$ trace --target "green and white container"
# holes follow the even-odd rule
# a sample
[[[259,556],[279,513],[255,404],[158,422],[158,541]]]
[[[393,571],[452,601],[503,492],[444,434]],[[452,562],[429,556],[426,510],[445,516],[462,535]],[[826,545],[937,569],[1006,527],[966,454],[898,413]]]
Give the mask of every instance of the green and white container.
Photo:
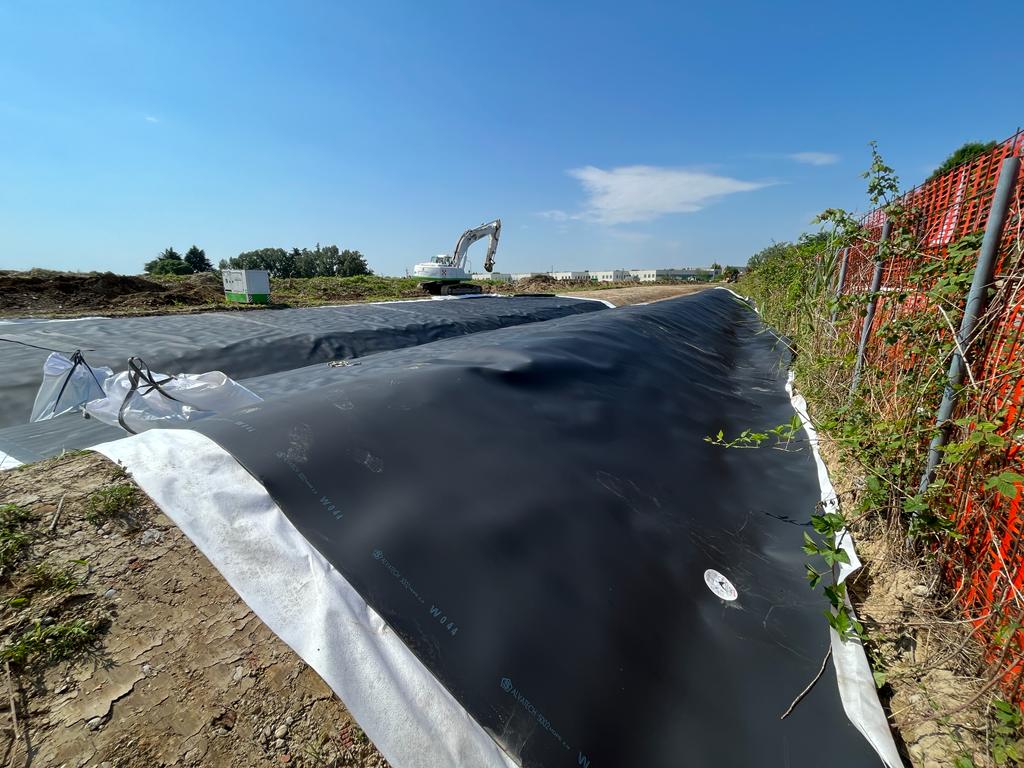
[[[270,296],[269,273],[265,270],[240,270],[224,269],[222,273],[225,296],[228,302],[255,304],[268,304]]]

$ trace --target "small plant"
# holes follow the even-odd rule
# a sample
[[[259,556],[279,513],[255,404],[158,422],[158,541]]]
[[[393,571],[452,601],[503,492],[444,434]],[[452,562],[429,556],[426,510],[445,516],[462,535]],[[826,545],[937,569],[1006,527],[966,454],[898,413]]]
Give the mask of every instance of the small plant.
[[[0,576],[5,575],[10,567],[23,557],[32,540],[32,533],[25,528],[33,521],[33,516],[23,507],[13,504],[5,504],[0,507]]]
[[[92,645],[99,633],[99,624],[82,619],[73,620],[45,625],[39,620],[34,626],[0,649],[0,659],[22,669],[40,663],[47,665],[57,663],[74,657]]]
[[[136,486],[127,483],[110,486],[93,492],[88,498],[86,505],[85,519],[98,526],[109,519],[130,509],[136,501]]]
[[[795,415],[790,422],[773,427],[764,432],[760,432],[747,429],[743,430],[736,438],[726,439],[723,430],[719,431],[715,437],[705,436],[704,441],[717,446],[729,448],[757,448],[774,438],[774,442],[771,447],[783,450],[788,450],[802,428],[799,415]]]
[[[1002,699],[996,699],[992,705],[992,712],[994,724],[992,728],[991,754],[996,766],[1016,766],[1024,764],[1024,741],[1021,737],[1022,725],[1022,716],[1019,707]]]
[[[828,623],[844,640],[863,635],[863,627],[851,614],[846,605],[846,584],[838,580],[838,567],[839,563],[850,564],[849,554],[839,545],[846,528],[846,520],[840,512],[826,512],[811,517],[812,526],[817,534],[816,538],[805,532],[803,550],[808,556],[822,558],[828,570],[818,571],[813,564],[806,564],[807,578],[812,589],[819,586],[825,576],[831,577],[822,590],[832,606],[824,612]]]
[[[48,591],[63,591],[71,589],[79,584],[79,580],[75,575],[72,568],[58,569],[44,562],[40,562],[31,568],[31,580],[30,587],[33,592]]]
[[[76,577],[73,568],[57,569],[44,562],[36,564],[28,570],[28,579],[18,594],[5,600],[7,607],[15,610],[28,606],[36,594],[42,592],[59,592],[69,590],[79,585],[81,581]]]
[[[353,743],[360,744],[368,744],[369,740],[364,731],[357,724],[353,723],[350,732]]]

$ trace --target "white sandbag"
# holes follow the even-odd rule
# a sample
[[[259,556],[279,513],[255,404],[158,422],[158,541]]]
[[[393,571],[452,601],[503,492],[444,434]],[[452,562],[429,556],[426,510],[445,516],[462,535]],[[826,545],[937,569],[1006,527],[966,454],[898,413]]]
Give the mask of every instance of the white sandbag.
[[[35,399],[29,422],[34,422],[51,419],[58,415],[74,410],[104,393],[103,384],[114,372],[108,367],[91,368],[86,362],[80,351],[76,351],[70,358],[58,352],[52,352],[43,364],[43,379]]]
[[[153,372],[139,358],[129,358],[129,370],[115,374],[104,382],[105,397],[88,402],[84,408],[88,414],[107,424],[121,427],[132,433],[138,433],[152,428],[183,428],[198,420],[215,414],[237,410],[262,401],[260,397],[221,372],[216,371],[199,374],[179,374],[174,376]]]

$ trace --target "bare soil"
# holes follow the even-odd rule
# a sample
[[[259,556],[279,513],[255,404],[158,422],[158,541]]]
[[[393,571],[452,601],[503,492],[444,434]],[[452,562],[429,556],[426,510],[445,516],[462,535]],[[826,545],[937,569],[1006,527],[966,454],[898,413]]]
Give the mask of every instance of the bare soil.
[[[653,302],[692,294],[708,288],[707,284],[655,284],[653,285],[635,285],[626,287],[584,291],[567,290],[558,292],[563,295],[591,298],[605,299],[618,306],[622,306]]]
[[[216,303],[223,304],[223,290],[219,279],[210,274],[192,276],[187,280],[164,283],[137,276],[117,275],[109,272],[81,274],[34,270],[27,272],[0,272],[0,315],[35,316],[59,316],[90,313],[99,311],[116,314],[135,311],[147,311],[206,306]]]
[[[11,766],[320,766],[324,768],[377,768],[387,765],[328,686],[253,614],[200,552],[119,467],[97,454],[81,452],[0,473],[0,504],[17,504],[31,516],[23,531],[33,539],[27,552],[0,576],[0,646],[6,654],[25,633],[78,620],[96,628],[92,641],[65,660],[52,663],[44,657],[10,664],[7,671],[17,714],[17,732],[11,717],[6,681],[0,684],[0,706],[5,712],[0,745],[0,761]],[[130,501],[115,513],[96,517],[95,492],[127,487]],[[39,573],[70,573],[74,583],[40,588]]]

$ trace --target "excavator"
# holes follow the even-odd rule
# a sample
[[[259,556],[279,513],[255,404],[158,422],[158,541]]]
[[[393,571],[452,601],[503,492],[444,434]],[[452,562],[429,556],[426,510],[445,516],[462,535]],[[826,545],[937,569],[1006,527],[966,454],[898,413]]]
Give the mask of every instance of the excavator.
[[[433,257],[430,261],[415,264],[412,277],[422,280],[422,289],[433,295],[458,295],[482,293],[482,287],[466,282],[471,278],[466,268],[468,250],[474,243],[486,237],[490,238],[483,268],[488,272],[492,271],[501,228],[500,218],[465,231],[459,238],[451,255],[443,254]]]

